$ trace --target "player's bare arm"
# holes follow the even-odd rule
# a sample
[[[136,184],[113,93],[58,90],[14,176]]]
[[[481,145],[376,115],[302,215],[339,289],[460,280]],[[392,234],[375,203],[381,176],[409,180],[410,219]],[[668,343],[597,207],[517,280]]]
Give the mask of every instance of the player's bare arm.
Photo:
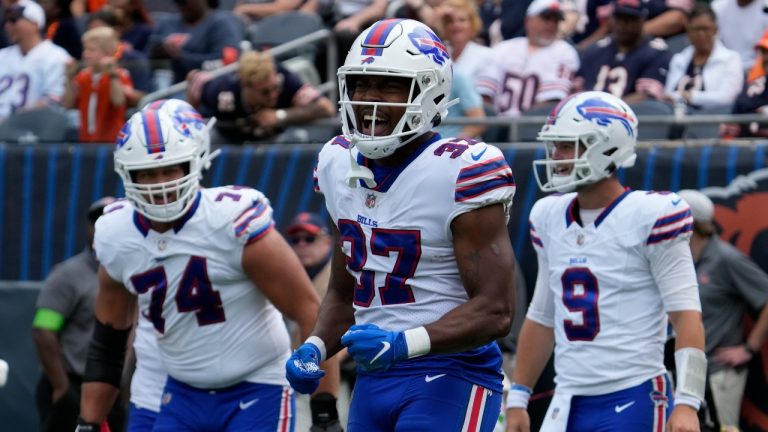
[[[293,320],[299,325],[301,338],[306,338],[312,329],[319,307],[319,299],[308,276],[304,270],[300,262],[288,244],[278,232],[273,230],[262,238],[246,246],[243,251],[242,265],[245,272],[258,288],[275,307],[289,319]]]
[[[119,390],[119,382],[121,375],[125,356],[127,337],[135,318],[136,298],[122,284],[111,278],[101,266],[98,273],[99,289],[95,303],[96,327],[89,351],[86,365],[85,380],[82,387],[81,410],[81,419],[88,423],[101,423],[106,417],[117,397]],[[106,337],[115,336],[111,341],[102,340]],[[124,338],[119,337],[124,334]]]
[[[308,337],[317,317],[319,306],[319,298],[309,278],[295,254],[280,234],[273,230],[261,239],[246,246],[243,252],[243,268],[249,277],[275,306],[282,313],[288,318],[298,323],[302,340]],[[330,373],[321,381],[317,393],[330,393],[337,396],[339,386],[339,365],[337,359],[330,358],[322,365]]]
[[[462,214],[455,219],[452,224],[455,253],[460,274],[469,298],[467,302],[449,312],[437,321],[426,326],[431,345],[430,353],[459,352],[486,344],[507,334],[510,330],[514,308],[514,264],[513,253],[506,226],[506,218],[501,204],[496,204]]]
[[[518,342],[518,353],[513,379],[514,385],[521,385],[520,389],[527,393],[527,389],[533,389],[554,350],[554,329],[526,318],[522,326]],[[522,407],[510,407],[506,408],[507,416],[507,432],[530,432],[530,419],[526,409]],[[530,394],[519,394],[526,399],[525,405]],[[508,398],[507,403],[511,402],[512,398]]]
[[[353,305],[354,297],[354,280],[346,268],[346,256],[337,244],[332,257],[331,274],[327,294],[323,301],[315,328],[312,334],[317,336],[326,343],[327,356],[331,356],[344,348],[341,342],[341,337],[354,323],[354,310]],[[338,228],[333,225],[334,238],[339,238]]]

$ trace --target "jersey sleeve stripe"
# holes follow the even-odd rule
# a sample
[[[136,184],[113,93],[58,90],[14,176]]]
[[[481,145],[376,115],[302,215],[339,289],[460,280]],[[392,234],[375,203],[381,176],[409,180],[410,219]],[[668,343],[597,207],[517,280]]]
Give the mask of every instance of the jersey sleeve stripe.
[[[455,202],[462,202],[489,192],[496,189],[506,187],[515,187],[515,183],[510,171],[510,175],[500,176],[495,176],[487,180],[468,186],[456,190],[455,195]]]
[[[691,216],[690,209],[685,209],[678,212],[658,218],[653,227],[654,230],[680,221]]]
[[[315,166],[313,174],[313,188],[314,192],[319,193],[321,192],[319,184],[319,179],[317,174],[318,170],[317,166]]]
[[[240,237],[246,230],[252,221],[260,217],[267,211],[268,207],[262,202],[258,202],[252,207],[247,210],[239,217],[235,223],[235,231],[236,237]]]
[[[650,235],[647,241],[647,245],[651,245],[676,238],[680,235],[686,233],[691,232],[693,228],[692,218],[691,222],[683,225],[675,229],[668,231],[656,234]]]
[[[532,231],[530,234],[531,240],[533,244],[543,248],[543,244],[540,238],[536,236]]]
[[[484,162],[468,166],[462,169],[457,179],[457,183],[463,183],[492,173],[498,171],[509,168],[503,156],[498,156],[494,158]]]
[[[274,226],[274,222],[269,222],[271,223],[261,229],[254,232],[249,236],[246,245],[254,242],[260,239],[273,230]]]

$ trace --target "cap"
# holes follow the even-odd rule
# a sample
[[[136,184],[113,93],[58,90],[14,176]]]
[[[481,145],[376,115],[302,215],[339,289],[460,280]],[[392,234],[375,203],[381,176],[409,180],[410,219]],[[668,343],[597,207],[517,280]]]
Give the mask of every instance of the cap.
[[[34,23],[36,23],[39,29],[43,29],[45,26],[45,13],[41,6],[32,0],[20,0],[10,7],[5,17],[10,20],[14,18],[24,18]]]
[[[88,209],[88,218],[93,224],[103,213],[103,209],[108,205],[116,201],[116,199],[110,196],[105,197],[101,198],[91,204]]]
[[[613,0],[613,15],[628,15],[640,17],[644,17],[647,16],[648,12],[644,2],[641,0]]]
[[[301,231],[307,232],[314,235],[321,233],[329,234],[328,225],[324,217],[316,213],[303,212],[296,215],[292,220],[286,230],[286,235],[291,235]]]
[[[678,191],[678,195],[686,201],[690,207],[693,218],[695,222],[712,222],[714,214],[714,205],[710,198],[696,190],[687,189]]]
[[[764,49],[768,49],[768,29],[767,29],[755,46],[755,50],[760,48]]]
[[[564,17],[560,4],[558,0],[534,0],[529,6],[526,13],[527,16],[555,16],[559,19],[563,19]]]

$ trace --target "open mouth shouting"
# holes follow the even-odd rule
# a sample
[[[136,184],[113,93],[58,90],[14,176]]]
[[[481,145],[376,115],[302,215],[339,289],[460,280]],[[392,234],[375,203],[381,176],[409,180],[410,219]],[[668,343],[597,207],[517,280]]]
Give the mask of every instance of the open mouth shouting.
[[[384,136],[389,134],[391,130],[389,122],[389,117],[378,110],[368,109],[370,108],[365,108],[360,110],[358,123],[360,126],[359,132],[366,135],[373,136]]]

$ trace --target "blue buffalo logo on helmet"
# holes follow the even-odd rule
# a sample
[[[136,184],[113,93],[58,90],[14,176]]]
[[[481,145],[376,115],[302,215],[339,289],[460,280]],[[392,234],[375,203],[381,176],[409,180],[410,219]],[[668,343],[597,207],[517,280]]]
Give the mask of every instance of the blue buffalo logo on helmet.
[[[374,63],[375,59],[374,57],[370,56],[366,58],[362,60],[361,59],[361,64],[370,64]]]
[[[584,101],[581,105],[577,106],[577,110],[584,118],[593,122],[601,126],[607,126],[617,120],[625,129],[630,137],[634,136],[634,132],[631,123],[636,121],[631,115],[607,102],[599,99],[589,99]]]
[[[439,38],[431,31],[425,27],[418,27],[407,36],[418,50],[423,54],[431,58],[437,64],[442,66],[450,57],[445,47]]]
[[[130,122],[126,122],[122,127],[117,136],[116,143],[118,149],[122,148],[131,137],[131,131]]]

